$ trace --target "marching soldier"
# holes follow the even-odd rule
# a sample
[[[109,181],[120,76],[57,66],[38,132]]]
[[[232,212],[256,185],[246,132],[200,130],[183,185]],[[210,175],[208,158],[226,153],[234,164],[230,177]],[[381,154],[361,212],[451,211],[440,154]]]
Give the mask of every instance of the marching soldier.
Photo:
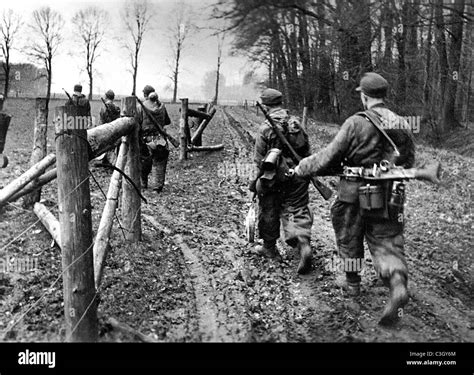
[[[99,115],[99,123],[102,124],[109,123],[115,120],[120,117],[120,107],[115,104],[114,101],[115,96],[114,91],[108,90],[105,94],[104,106],[101,107]]]
[[[99,124],[104,124],[109,123],[115,120],[120,117],[120,107],[115,104],[114,101],[115,96],[114,91],[108,90],[105,94],[105,99],[106,100],[102,99],[104,105],[101,108],[99,114]],[[118,146],[115,150],[109,151],[97,159],[102,161],[102,163],[107,164],[112,164],[114,163],[118,153]],[[116,143],[120,144],[120,141]]]
[[[394,324],[402,314],[401,308],[408,302],[407,280],[408,276],[407,264],[404,256],[403,217],[403,201],[400,210],[395,216],[390,210],[390,196],[402,185],[400,181],[390,182],[376,181],[372,184],[348,177],[341,177],[337,198],[331,208],[332,223],[334,228],[340,256],[346,260],[354,260],[353,264],[361,264],[364,256],[363,240],[366,239],[378,275],[390,289],[390,299],[386,305],[379,324],[384,325]],[[346,120],[332,142],[324,149],[302,160],[294,171],[295,176],[328,175],[341,170],[341,166],[356,169],[363,168],[371,169],[385,160],[406,168],[411,167],[414,163],[415,148],[412,136],[407,130],[406,121],[387,108],[384,102],[388,88],[388,82],[377,73],[366,73],[362,78],[358,89],[365,111],[357,113]],[[361,279],[358,270],[346,269],[346,282],[345,289],[353,296],[359,295]]]
[[[66,105],[73,105],[79,108],[78,114],[82,115],[83,116],[90,116],[91,114],[91,109],[89,101],[82,93],[82,85],[78,84],[77,83],[74,87],[74,92],[72,96],[73,97],[70,97],[66,103]]]
[[[308,205],[309,201],[308,188],[310,180],[297,178],[290,180],[285,176],[285,172],[291,167],[295,166],[289,151],[283,148],[282,142],[277,136],[268,122],[264,122],[259,128],[255,146],[254,160],[257,167],[257,178],[250,184],[250,190],[258,194],[258,224],[259,234],[263,241],[263,246],[257,246],[256,251],[261,255],[272,258],[279,256],[275,243],[280,236],[280,218],[283,225],[284,233],[287,244],[297,249],[301,256],[297,271],[300,275],[309,272],[311,268],[311,251],[310,242],[313,217]],[[282,92],[272,89],[265,89],[261,96],[262,104],[266,106],[271,117],[298,154],[302,157],[310,155],[310,147],[307,135],[301,127],[298,120],[289,114],[288,110],[282,108]],[[273,163],[275,167],[274,169],[267,167]]]
[[[140,149],[142,168],[141,176],[142,180],[142,184],[144,188],[148,188],[148,175],[152,172],[152,183],[153,189],[159,193],[164,188],[166,170],[169,153],[168,141],[161,136],[153,122],[149,118],[141,106],[137,106],[137,118],[140,125]],[[172,123],[167,112],[165,105],[159,101],[158,95],[152,86],[146,85],[143,91],[145,99],[144,104],[148,111],[161,126],[165,126]]]

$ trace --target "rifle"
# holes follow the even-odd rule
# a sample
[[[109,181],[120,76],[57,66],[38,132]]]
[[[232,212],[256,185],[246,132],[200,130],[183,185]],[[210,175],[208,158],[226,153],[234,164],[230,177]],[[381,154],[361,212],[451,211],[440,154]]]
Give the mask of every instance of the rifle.
[[[439,179],[441,170],[441,164],[436,161],[423,167],[406,169],[395,165],[386,161],[382,161],[379,166],[376,165],[372,168],[348,167],[344,168],[343,176],[351,178],[360,178],[364,180],[397,180],[414,179],[426,181],[436,184],[442,184]]]
[[[273,130],[278,137],[286,148],[290,151],[292,155],[294,160],[298,163],[302,158],[296,152],[286,138],[282,133],[268,113],[258,101],[256,104],[258,108],[260,108],[265,117],[270,124]],[[320,181],[314,176],[311,176],[311,181],[315,187],[325,200],[329,200],[332,195],[332,190],[327,186]]]
[[[73,104],[71,105],[75,105],[75,104],[72,98],[68,92],[63,88],[63,90],[66,94],[69,99],[69,101]]]
[[[149,112],[147,108],[145,107],[143,103],[139,98],[135,96],[135,97],[137,101],[141,106],[143,110],[152,123],[156,126],[160,134],[171,142],[174,147],[177,148],[179,147],[179,143],[175,138],[168,134],[165,130],[156,120]]]

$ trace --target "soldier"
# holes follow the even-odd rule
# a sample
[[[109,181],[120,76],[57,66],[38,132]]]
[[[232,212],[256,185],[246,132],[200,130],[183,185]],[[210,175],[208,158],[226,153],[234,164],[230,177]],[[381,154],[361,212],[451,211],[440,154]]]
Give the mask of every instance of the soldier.
[[[346,260],[353,260],[352,264],[362,264],[364,253],[363,241],[365,236],[378,275],[390,289],[390,299],[386,305],[379,324],[384,325],[394,324],[400,317],[402,308],[408,301],[407,281],[408,273],[406,261],[404,257],[403,216],[394,217],[388,213],[388,201],[394,182],[382,183],[362,187],[363,182],[341,177],[337,198],[331,208],[332,223],[335,233],[340,256]],[[411,167],[414,163],[415,146],[411,134],[406,129],[405,120],[388,109],[384,102],[388,88],[388,82],[377,73],[367,73],[362,77],[359,88],[361,100],[366,111],[357,113],[346,120],[332,142],[324,149],[300,161],[294,172],[296,176],[302,177],[312,175],[328,175],[341,170],[341,166],[371,168],[385,159],[407,168]],[[361,279],[358,270],[346,269],[346,283],[344,287],[352,296],[359,296]],[[379,209],[367,210],[363,199],[358,199],[361,192],[372,194],[371,198],[379,198],[381,202]],[[399,149],[399,157],[392,150],[390,139]]]
[[[284,176],[289,167],[294,167],[295,165],[288,150],[284,149],[281,141],[274,132],[268,122],[264,122],[259,128],[255,145],[254,161],[257,167],[257,178],[250,184],[250,190],[258,194],[258,224],[259,234],[263,241],[263,245],[256,246],[256,251],[261,255],[272,258],[279,256],[275,243],[280,236],[280,218],[282,222],[286,243],[299,251],[301,257],[298,267],[297,272],[301,274],[308,273],[311,268],[311,251],[310,242],[313,217],[308,205],[309,201],[308,188],[310,180],[297,178],[290,180]],[[301,158],[310,155],[310,147],[307,135],[301,127],[297,119],[289,114],[288,110],[282,108],[282,93],[273,89],[265,89],[261,96],[262,104],[268,108],[269,114]],[[279,154],[275,172],[264,167],[264,160],[274,159]]]
[[[152,181],[153,189],[159,193],[163,189],[169,153],[168,141],[161,136],[153,123],[144,112],[142,106],[137,106],[137,119],[140,125],[140,148],[142,168],[141,176],[142,180],[142,184],[144,188],[148,188],[148,175],[152,172]],[[157,94],[152,86],[146,85],[143,91],[145,99],[144,104],[148,111],[153,117],[162,127],[172,124],[164,104],[160,102]]]
[[[66,105],[73,105],[80,108],[78,112],[78,114],[85,116],[90,116],[91,114],[91,109],[89,101],[82,93],[82,85],[78,84],[77,83],[74,87],[74,92],[72,96],[66,103]]]
[[[99,117],[99,123],[102,124],[109,123],[120,117],[120,107],[114,103],[115,94],[112,90],[108,90],[105,94],[104,106],[101,107]]]
[[[108,90],[105,95],[104,105],[101,107],[99,115],[99,124],[109,123],[115,120],[120,117],[120,107],[114,104],[115,93],[111,90]],[[118,147],[121,141],[117,141],[117,146],[115,150],[109,151],[96,159],[101,160],[103,164],[114,164],[118,153]]]

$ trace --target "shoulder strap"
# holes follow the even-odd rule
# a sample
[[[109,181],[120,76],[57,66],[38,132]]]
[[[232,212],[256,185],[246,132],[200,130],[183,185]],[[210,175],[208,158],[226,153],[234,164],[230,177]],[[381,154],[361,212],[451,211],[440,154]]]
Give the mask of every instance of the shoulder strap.
[[[359,112],[356,114],[364,117],[369,120],[370,123],[374,125],[374,126],[383,136],[390,144],[394,150],[395,156],[398,157],[400,156],[400,153],[397,147],[391,138],[390,138],[381,125],[381,121],[379,115],[375,113],[376,112],[369,110],[365,110],[367,111]]]

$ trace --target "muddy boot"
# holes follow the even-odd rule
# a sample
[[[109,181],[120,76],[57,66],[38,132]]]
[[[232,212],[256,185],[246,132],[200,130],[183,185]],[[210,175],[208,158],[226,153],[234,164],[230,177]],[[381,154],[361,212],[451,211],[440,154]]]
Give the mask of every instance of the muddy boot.
[[[390,299],[387,303],[381,318],[379,324],[383,326],[391,326],[398,322],[402,315],[401,309],[405,306],[408,301],[407,280],[407,276],[400,272],[394,272],[391,277],[389,281],[390,291]]]
[[[351,297],[358,297],[360,294],[360,284],[361,280],[360,275],[356,272],[346,272],[346,282],[343,288],[346,293]]]
[[[168,159],[157,161],[154,168],[156,175],[155,174],[154,185],[154,190],[158,192],[161,192],[164,186],[166,173],[167,163]]]
[[[262,245],[258,245],[254,248],[258,254],[268,258],[275,258],[279,256],[279,254],[276,248],[276,242],[268,242],[264,241],[263,247]]]
[[[312,267],[312,263],[311,262],[312,258],[312,254],[311,247],[307,240],[303,240],[298,245],[300,253],[300,261],[297,269],[297,273],[300,274],[306,274],[310,272]]]

